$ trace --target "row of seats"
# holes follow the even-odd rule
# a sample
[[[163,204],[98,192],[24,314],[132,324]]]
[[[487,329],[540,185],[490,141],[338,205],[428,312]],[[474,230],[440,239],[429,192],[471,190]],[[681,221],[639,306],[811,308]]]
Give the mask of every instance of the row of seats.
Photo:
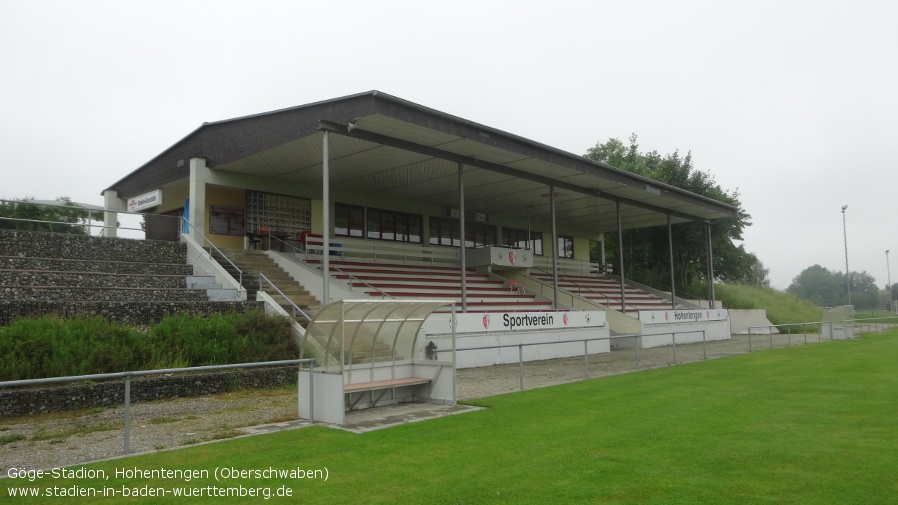
[[[454,301],[460,305],[462,301],[461,269],[456,267],[423,265],[374,263],[330,260],[331,277],[343,280],[353,288],[374,297],[401,299],[432,299]],[[467,306],[470,311],[499,312],[554,310],[551,300],[537,299],[534,294],[525,294],[511,288],[503,280],[493,280],[487,275],[468,269],[466,277]]]
[[[558,287],[564,290],[595,302],[600,305],[606,306],[615,310],[621,310],[621,286],[619,280],[604,276],[574,275],[559,275]],[[633,313],[643,310],[664,310],[672,308],[670,300],[628,284],[624,285],[624,312]],[[544,272],[532,272],[531,276],[544,282],[552,283],[552,275]]]

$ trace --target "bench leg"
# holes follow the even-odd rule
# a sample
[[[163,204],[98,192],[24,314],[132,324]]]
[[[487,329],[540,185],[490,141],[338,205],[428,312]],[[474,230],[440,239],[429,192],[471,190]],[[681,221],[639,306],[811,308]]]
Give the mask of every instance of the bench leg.
[[[374,397],[374,391],[369,391],[373,400],[371,406],[374,407],[383,397],[388,390],[389,389],[382,389],[376,399]],[[355,401],[352,401],[350,405],[347,407],[346,411],[350,411],[354,409],[364,396],[365,392],[363,391],[356,397]],[[348,400],[352,400],[352,396],[350,392]]]

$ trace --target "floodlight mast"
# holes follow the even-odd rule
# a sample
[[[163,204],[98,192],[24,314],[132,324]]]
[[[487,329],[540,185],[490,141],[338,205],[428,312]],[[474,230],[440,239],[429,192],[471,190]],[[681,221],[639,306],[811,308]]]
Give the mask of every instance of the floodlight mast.
[[[846,221],[845,214],[848,205],[843,205],[841,209],[843,217],[843,233],[845,254],[846,274],[846,280],[848,300],[849,310],[851,310],[850,306],[852,305],[851,298],[850,273],[848,263],[847,233]]]
[[[893,304],[892,295],[892,267],[889,263],[889,251],[890,250],[886,249],[886,274],[888,275],[888,279],[889,283],[886,285],[886,289],[889,293],[889,312],[893,311],[892,310],[892,302]]]

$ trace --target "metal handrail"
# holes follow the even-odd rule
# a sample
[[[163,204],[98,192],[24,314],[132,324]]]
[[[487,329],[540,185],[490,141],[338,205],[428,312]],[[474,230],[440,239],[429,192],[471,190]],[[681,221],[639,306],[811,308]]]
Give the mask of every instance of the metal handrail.
[[[389,297],[391,299],[396,299],[393,296],[357,277],[338,268],[330,265],[330,269],[338,272],[349,277],[349,282],[347,283],[351,292],[352,290],[352,284],[354,280],[359,282],[381,294],[381,298]],[[287,246],[294,250],[293,255],[294,256],[293,261],[296,262],[296,252],[298,251],[302,253],[306,259],[306,260],[320,257],[320,255],[316,255],[311,253],[305,249],[298,248],[272,235],[269,230],[268,235],[270,245],[272,239],[276,240]],[[322,269],[319,265],[318,270]]]
[[[192,227],[195,232],[207,243],[209,244],[209,253],[211,258],[213,256],[212,252],[213,248],[217,252],[239,273],[239,285],[245,288],[243,285],[243,271],[235,264],[220,250],[207,238],[201,232],[191,225],[189,221],[183,217],[179,219],[188,226],[188,231]]]
[[[618,298],[613,298],[603,293],[590,289],[592,288],[586,288],[589,293],[601,295],[605,298],[606,306],[610,308],[621,305],[622,300]],[[629,304],[623,303],[623,308],[629,308],[635,310],[637,313],[641,310],[637,307]],[[533,269],[553,277],[552,273],[537,267],[533,267]],[[583,287],[577,284],[578,296],[583,296]],[[617,310],[615,307],[613,310]]]
[[[364,280],[354,276],[351,274],[344,271],[337,267],[331,266],[329,265],[330,270],[333,270],[338,272],[349,277],[349,283],[348,281],[349,290],[352,291],[352,284],[353,280],[357,280],[366,286],[376,291],[381,294],[381,299],[385,299],[387,297],[395,300],[396,298],[380,289],[370,284]],[[318,268],[321,269],[320,265]]]
[[[271,234],[270,230],[265,233],[268,239],[269,249],[270,251],[272,240],[274,240],[292,249],[293,249],[293,261],[296,262],[296,253],[299,252],[303,254],[308,260],[312,255],[304,248],[299,248],[290,244],[283,240]]]
[[[307,358],[303,359],[286,360],[219,365],[211,365],[194,367],[133,371],[49,378],[31,379],[0,382],[0,388],[7,387],[17,387],[88,380],[97,380],[125,378],[124,408],[124,454],[130,453],[130,423],[131,419],[130,404],[131,377],[180,373],[198,372],[242,368],[254,368],[278,366],[309,364],[310,370],[314,368],[315,358]],[[314,398],[314,391],[313,384],[310,379],[309,389],[310,403]],[[309,422],[314,425],[314,411],[310,410]],[[299,389],[297,387],[297,414],[299,411]]]
[[[87,223],[75,223],[56,221],[52,221],[18,218],[0,216],[0,220],[5,220],[21,222],[41,223],[53,225],[56,224],[71,227],[88,227],[88,235],[90,236],[94,225],[90,224],[90,218]],[[30,230],[10,230],[13,231],[32,231]],[[96,225],[100,228],[104,228],[104,225]],[[56,233],[63,233],[61,232],[53,232],[51,228],[51,232]]]
[[[263,291],[263,280],[268,282],[281,296],[291,304],[293,312],[293,317],[295,318],[298,311],[307,321],[311,322],[312,318],[307,314],[286,295],[272,282],[265,276],[260,271],[259,276],[259,289]]]

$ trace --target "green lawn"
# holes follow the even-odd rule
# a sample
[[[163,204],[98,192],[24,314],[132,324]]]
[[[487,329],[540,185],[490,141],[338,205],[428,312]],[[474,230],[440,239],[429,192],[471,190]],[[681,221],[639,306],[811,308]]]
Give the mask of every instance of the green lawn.
[[[358,435],[320,427],[235,440],[91,465],[111,475],[108,481],[44,478],[30,484],[44,488],[73,485],[116,488],[236,486],[292,489],[294,497],[268,500],[283,503],[356,504],[389,503],[612,503],[655,504],[736,503],[857,504],[894,503],[898,492],[898,330],[885,334],[756,353],[617,376],[476,400],[485,410]],[[293,469],[328,469],[328,479],[243,478],[219,482],[212,480],[115,479],[115,468],[144,469]],[[117,498],[13,498],[7,503],[261,503],[263,498]],[[7,499],[10,486],[29,486],[27,479],[0,480],[0,497]]]

